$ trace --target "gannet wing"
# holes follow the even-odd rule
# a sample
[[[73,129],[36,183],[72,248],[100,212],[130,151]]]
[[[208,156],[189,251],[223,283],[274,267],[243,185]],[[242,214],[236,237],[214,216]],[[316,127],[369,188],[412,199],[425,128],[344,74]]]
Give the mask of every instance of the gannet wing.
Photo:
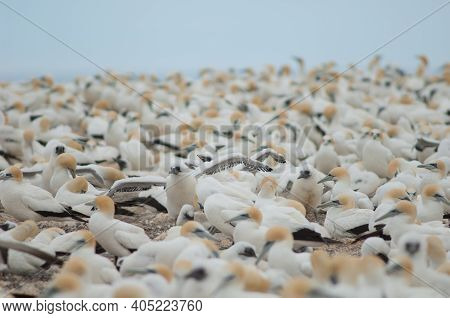
[[[233,167],[237,165],[242,164],[251,172],[262,171],[268,172],[272,171],[272,168],[260,162],[246,157],[241,155],[235,155],[228,158],[219,161],[212,164],[207,168],[198,173],[195,177],[199,177],[205,174],[207,175],[211,175],[219,172]]]
[[[117,192],[131,192],[148,190],[154,186],[165,186],[167,181],[163,178],[158,176],[153,176],[151,177],[140,177],[124,179],[116,181],[106,195],[111,197]]]
[[[93,176],[100,186],[105,186],[104,181],[104,179],[99,175],[95,169],[88,167],[80,166],[76,168],[76,173],[81,175],[85,174],[89,174]]]
[[[134,232],[123,230],[117,230],[114,234],[115,239],[124,247],[129,250],[137,250],[141,245],[146,243],[150,241],[150,239],[146,236],[144,231],[139,231]],[[139,229],[141,230],[141,228],[137,228]]]

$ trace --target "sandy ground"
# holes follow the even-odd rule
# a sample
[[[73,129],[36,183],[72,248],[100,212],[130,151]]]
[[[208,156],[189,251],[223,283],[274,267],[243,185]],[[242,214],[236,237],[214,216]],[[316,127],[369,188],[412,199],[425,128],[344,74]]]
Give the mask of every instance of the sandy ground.
[[[13,294],[18,294],[34,296],[40,295],[47,286],[49,282],[58,271],[59,267],[55,265],[47,269],[29,276],[18,275],[5,272],[0,272],[0,297],[9,297]],[[134,224],[143,228],[149,237],[156,240],[163,239],[167,230],[176,223],[166,214],[153,212],[141,207],[129,208],[136,214],[133,216],[116,216],[116,218],[129,223]],[[332,255],[337,254],[342,254],[359,255],[361,243],[351,244],[351,240],[343,240],[344,244],[336,244],[320,247]],[[70,232],[85,228],[88,226],[75,221],[42,221],[37,223],[40,228],[57,227],[63,228],[66,232]],[[221,233],[214,234],[220,241],[219,245],[222,250],[232,245],[232,241]],[[0,223],[8,220],[15,221],[13,218],[3,213],[0,213]],[[324,214],[318,214],[319,223],[323,224]],[[314,215],[308,214],[307,219],[314,221],[315,219]],[[103,255],[112,259],[111,255],[105,252]]]

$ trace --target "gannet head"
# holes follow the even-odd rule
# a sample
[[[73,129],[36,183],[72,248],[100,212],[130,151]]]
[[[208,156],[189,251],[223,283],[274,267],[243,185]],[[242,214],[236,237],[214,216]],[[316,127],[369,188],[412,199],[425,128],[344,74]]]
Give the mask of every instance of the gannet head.
[[[431,235],[427,237],[427,254],[430,260],[431,260],[437,264],[441,264],[445,262],[447,257],[446,249],[445,248],[443,242],[439,237],[434,235]]]
[[[330,181],[334,181],[335,182],[341,180],[349,180],[350,178],[346,168],[342,167],[336,167],[332,169],[327,176],[321,179],[318,183],[322,183]]]
[[[248,291],[260,292],[264,293],[268,292],[268,291],[270,287],[270,281],[260,272],[258,268],[250,266],[246,266],[245,268],[244,285],[244,289]]]
[[[389,127],[387,131],[387,135],[390,137],[396,137],[398,135],[399,131],[398,127],[394,125],[389,125]]]
[[[13,103],[11,107],[9,107],[9,110],[15,110],[21,113],[24,113],[26,110],[25,104],[24,103],[20,101],[17,101]]]
[[[341,208],[344,210],[355,208],[355,201],[352,195],[347,193],[343,193],[339,195],[338,195],[336,199],[330,201],[322,204],[316,208],[323,209],[331,207],[336,207]]]
[[[386,193],[384,196],[384,198],[390,199],[403,200],[411,201],[411,199],[404,188],[396,187],[397,188],[393,188],[386,192]]]
[[[76,176],[76,167],[77,165],[75,157],[72,155],[67,153],[63,153],[58,156],[56,160],[56,164],[62,168],[67,169],[70,173],[73,178],[77,177]]]
[[[311,253],[310,259],[313,272],[313,277],[319,281],[324,282],[328,280],[330,275],[331,275],[331,258],[326,251],[320,250],[316,250]]]
[[[245,114],[243,112],[239,111],[234,111],[230,116],[230,122],[233,124],[237,124],[241,123],[245,121]]]
[[[110,167],[104,167],[105,175],[105,179],[112,181],[115,181],[123,179],[126,177],[124,173],[121,171],[117,169]]]
[[[76,232],[77,234],[77,239],[75,243],[76,247],[76,248],[80,248],[84,246],[89,247],[93,249],[95,248],[96,242],[95,235],[94,237],[93,233],[88,230],[80,230]]]
[[[397,276],[399,275],[407,281],[409,282],[411,280],[413,271],[413,263],[410,257],[404,255],[394,258],[396,259],[392,259],[386,267],[386,274],[393,276]]]
[[[375,222],[378,222],[385,219],[396,216],[404,216],[406,217],[408,222],[411,223],[415,221],[417,214],[416,208],[414,204],[409,201],[403,200],[398,202],[397,202],[395,207],[393,209],[377,219]]]
[[[313,114],[313,108],[311,104],[311,103],[304,101],[294,105],[293,108],[299,112],[300,114],[308,116],[312,116]]]
[[[182,260],[177,260],[174,265],[173,268],[174,275],[177,277],[183,277],[185,276],[192,270],[193,266],[192,262],[188,260],[184,259],[180,259]]]
[[[450,276],[450,262],[446,261],[437,268],[437,271],[440,273],[446,274],[446,275]]]
[[[391,178],[395,177],[398,173],[401,167],[402,159],[403,158],[395,158],[390,161],[388,165],[388,176]]]
[[[263,217],[262,213],[259,209],[254,206],[251,207],[247,208],[246,208],[244,212],[244,213],[238,215],[226,221],[226,223],[231,223],[248,220],[251,220],[255,222],[260,225],[262,221]]]
[[[3,180],[14,180],[18,182],[21,182],[23,179],[23,174],[20,168],[19,167],[14,165],[15,166],[11,166],[0,173],[0,181]]]
[[[67,146],[76,150],[80,151],[84,151],[84,149],[82,145],[78,142],[70,138],[64,138],[60,140]]]
[[[115,289],[112,296],[114,298],[145,298],[149,296],[149,292],[148,291],[144,286],[136,284],[129,282],[130,283],[125,283],[121,286]]]
[[[46,117],[42,117],[39,122],[39,127],[41,132],[47,132],[50,128],[51,124],[50,120]]]
[[[443,160],[438,159],[436,162],[432,163],[418,165],[417,167],[419,168],[423,168],[432,171],[438,171],[441,177],[445,177],[447,175],[448,171],[446,162]]]
[[[323,114],[328,121],[331,121],[333,119],[337,112],[337,109],[335,105],[334,104],[330,104],[326,106],[323,111]]]
[[[201,239],[200,241],[210,252],[211,253],[210,256],[214,258],[220,258],[218,246],[215,243],[208,239]]]
[[[207,240],[220,241],[212,235],[199,223],[195,221],[188,221],[181,227],[180,232],[181,235],[187,237],[195,237],[209,239]]]
[[[70,273],[59,273],[55,278],[51,284],[51,288],[46,291],[45,295],[50,297],[56,294],[62,293],[66,293],[75,292],[80,290],[81,286],[80,278],[76,274]]]
[[[150,273],[159,275],[161,276],[169,283],[172,281],[173,277],[173,273],[171,269],[166,265],[162,264],[159,264],[155,263],[157,264],[152,264],[147,267],[146,266],[145,273],[150,274]]]
[[[82,258],[74,256],[71,256],[64,264],[62,268],[61,269],[61,273],[69,273],[74,274],[80,277],[82,277],[86,274],[88,269],[86,263]]]
[[[310,279],[305,277],[297,277],[290,279],[284,286],[281,292],[281,296],[285,298],[304,298],[308,296],[311,292],[313,288]]]
[[[85,177],[81,176],[78,176],[73,179],[69,181],[67,185],[67,189],[71,192],[76,193],[86,193],[88,190],[88,186],[89,186],[88,182]]]
[[[286,242],[291,245],[293,241],[293,237],[291,233],[288,228],[281,226],[274,226],[267,230],[265,237],[266,238],[266,242],[262,249],[262,250],[256,262],[257,265],[262,259],[269,251],[273,246],[275,244],[279,242]]]
[[[25,129],[23,133],[23,139],[24,139],[26,144],[29,145],[33,142],[35,135],[33,130],[31,129]]]
[[[94,103],[93,108],[104,110],[110,109],[111,107],[110,102],[107,100],[103,99],[99,99]]]
[[[21,223],[10,231],[11,235],[11,237],[18,241],[24,241],[28,238],[34,237],[35,236],[39,233],[39,229],[37,225],[34,221],[30,220],[28,220]]]
[[[266,189],[271,191],[274,192],[276,191],[278,184],[278,183],[274,177],[270,176],[267,176],[263,178],[260,184],[261,188],[262,189]]]
[[[113,217],[115,212],[115,207],[114,202],[110,197],[106,196],[97,196],[95,200],[95,206],[97,207],[98,211],[108,216]]]
[[[358,262],[359,258],[347,255],[336,255],[331,260],[330,271],[330,275],[328,278],[330,283],[334,285],[343,282],[349,284],[355,284],[358,274],[359,264]]]
[[[245,277],[245,269],[243,265],[236,261],[231,261],[231,262],[227,264],[227,269],[229,274],[225,276],[224,281],[225,279],[224,283],[230,282],[230,281],[234,280],[238,282],[243,282]]]
[[[438,184],[427,184],[423,189],[422,194],[422,198],[425,200],[433,200],[444,203],[444,204],[449,205],[450,205],[450,203],[446,198],[444,193],[441,188]]]

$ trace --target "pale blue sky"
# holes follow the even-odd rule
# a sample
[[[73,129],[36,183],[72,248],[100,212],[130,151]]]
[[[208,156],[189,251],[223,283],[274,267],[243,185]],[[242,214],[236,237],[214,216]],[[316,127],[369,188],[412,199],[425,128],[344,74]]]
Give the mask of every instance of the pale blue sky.
[[[1,0],[14,8],[103,67],[126,71],[162,73],[177,70],[191,72],[205,66],[224,68],[249,66],[258,67],[270,63],[278,65],[291,62],[290,57],[295,54],[304,57],[309,66],[332,59],[336,60],[341,67],[356,61],[387,41],[445,2],[447,0],[407,1],[380,0],[376,1],[349,0],[345,1],[240,1],[236,0],[218,1],[196,0],[192,1],[172,0],[143,1],[43,0],[39,1]],[[0,3],[0,80],[11,79],[24,79],[43,74],[52,74],[60,78],[67,78],[79,74],[92,74],[99,71],[95,67],[5,7]],[[416,65],[415,54],[428,53],[433,68],[437,68],[450,59],[450,4],[442,10],[402,36],[381,51],[384,60],[409,68]]]

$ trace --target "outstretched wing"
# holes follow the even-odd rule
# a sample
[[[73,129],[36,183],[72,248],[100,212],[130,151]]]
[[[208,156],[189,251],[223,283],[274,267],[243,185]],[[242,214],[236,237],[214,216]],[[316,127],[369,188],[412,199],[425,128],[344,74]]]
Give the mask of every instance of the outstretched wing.
[[[165,186],[167,181],[163,178],[158,176],[146,176],[144,177],[136,177],[124,179],[116,181],[106,195],[111,197],[117,192],[127,192],[144,191],[149,189],[155,186]]]
[[[207,168],[201,171],[201,172],[195,176],[199,177],[205,174],[210,175],[215,174],[219,172],[237,166],[235,165],[243,164],[247,170],[251,171],[249,172],[263,171],[267,172],[272,171],[272,168],[258,161],[249,158],[242,155],[234,155],[230,157],[219,161],[214,163]]]

